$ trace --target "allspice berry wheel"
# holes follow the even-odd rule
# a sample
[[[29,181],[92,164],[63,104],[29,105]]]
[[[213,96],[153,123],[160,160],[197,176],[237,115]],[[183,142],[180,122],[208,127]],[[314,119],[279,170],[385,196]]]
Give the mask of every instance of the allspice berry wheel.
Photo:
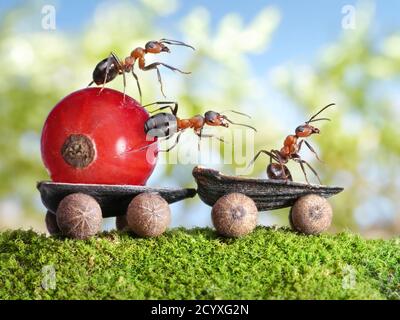
[[[332,218],[332,208],[328,201],[324,198],[320,196],[313,194],[309,194],[298,199],[291,209],[289,219],[291,225],[293,229],[302,233],[307,234],[318,234],[322,232],[327,230],[331,224]]]
[[[94,198],[88,195],[81,193],[76,193],[66,196],[60,203],[56,213],[57,219],[57,223],[63,235],[78,239],[86,239],[96,234],[101,230],[102,222],[102,212],[100,206]]]
[[[258,210],[253,200],[241,193],[232,193],[221,197],[214,205],[212,209],[212,222],[218,233],[227,237],[238,237],[243,236],[253,231],[257,224],[258,216]]]
[[[143,193],[136,196],[131,202],[128,207],[127,214],[127,221],[130,229],[136,234],[142,237],[155,237],[160,235],[165,232],[171,221],[171,214],[169,206],[166,200],[156,193]]]
[[[45,218],[46,227],[50,235],[56,235],[61,234],[61,231],[59,227],[58,226],[56,219],[56,215],[52,213],[49,211],[47,211]]]

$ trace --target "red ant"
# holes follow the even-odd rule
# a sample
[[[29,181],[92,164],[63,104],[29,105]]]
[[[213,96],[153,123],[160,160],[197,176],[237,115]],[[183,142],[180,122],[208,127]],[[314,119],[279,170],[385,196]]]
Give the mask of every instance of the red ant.
[[[166,109],[170,109],[172,113],[166,113],[164,112],[153,115],[145,122],[144,130],[147,135],[151,137],[163,138],[167,140],[174,136],[177,132],[177,137],[173,145],[165,150],[160,150],[160,152],[168,152],[178,144],[181,134],[187,129],[191,128],[199,138],[198,148],[200,148],[200,140],[205,137],[210,138],[214,137],[220,141],[225,142],[222,138],[209,134],[202,133],[205,125],[212,126],[216,126],[229,127],[229,124],[242,126],[250,128],[255,131],[257,131],[255,128],[249,125],[234,122],[225,115],[214,111],[209,111],[205,112],[204,116],[200,115],[196,115],[187,119],[181,119],[177,117],[178,107],[178,102],[156,102],[143,106],[146,107],[153,105],[165,105],[157,109],[150,111],[150,113]],[[231,112],[245,116],[249,118],[251,117],[241,112],[232,110],[228,110],[225,112]],[[149,147],[151,144],[134,151],[139,151]]]
[[[321,161],[312,146],[304,139],[297,141],[301,138],[306,138],[314,134],[319,134],[320,130],[317,128],[310,125],[309,123],[324,120],[331,120],[327,118],[316,118],[319,114],[329,107],[336,104],[332,103],[322,108],[307,121],[304,124],[297,127],[294,135],[288,135],[284,141],[284,146],[279,150],[270,150],[272,151],[263,150],[259,151],[249,165],[253,164],[262,152],[270,157],[270,163],[267,168],[267,174],[268,178],[276,180],[288,180],[292,181],[292,177],[288,169],[285,164],[290,160],[293,160],[299,163],[308,184],[309,182],[305,171],[304,164],[306,164],[315,175],[321,184],[321,181],[317,173],[308,162],[302,159],[298,153],[300,152],[303,142],[304,142],[311,152],[315,154],[316,158]],[[278,163],[273,163],[272,160],[274,160]]]
[[[161,65],[173,71],[177,71],[184,74],[190,74],[190,72],[186,72],[161,62],[155,62],[145,66],[145,55],[149,53],[156,54],[163,52],[170,52],[170,49],[165,44],[185,46],[195,50],[193,47],[180,41],[165,39],[161,39],[158,41],[150,41],[146,43],[145,48],[138,47],[131,52],[130,56],[126,57],[124,61],[120,60],[114,52],[111,52],[109,56],[98,63],[93,72],[93,79],[88,86],[90,86],[94,83],[97,85],[103,85],[102,90],[104,89],[105,84],[113,80],[118,75],[123,75],[124,95],[125,98],[126,79],[125,74],[131,72],[136,81],[141,101],[142,97],[142,93],[138,78],[134,70],[134,66],[137,59],[138,61],[139,68],[144,71],[156,69],[158,78],[163,96],[165,97],[161,76],[158,66]]]

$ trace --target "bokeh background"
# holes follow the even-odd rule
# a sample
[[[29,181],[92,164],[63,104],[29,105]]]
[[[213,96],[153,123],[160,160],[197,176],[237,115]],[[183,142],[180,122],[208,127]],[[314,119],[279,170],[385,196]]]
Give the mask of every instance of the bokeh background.
[[[330,232],[350,230],[368,237],[391,237],[400,233],[400,138],[400,36],[400,1],[359,2],[349,1],[211,1],[146,0],[128,1],[0,1],[0,229],[21,228],[45,231],[44,210],[35,186],[37,181],[49,178],[40,158],[40,139],[41,129],[48,113],[63,96],[88,85],[94,65],[112,51],[125,58],[133,48],[163,37],[185,41],[196,47],[196,51],[174,46],[170,55],[147,56],[147,61],[162,61],[193,73],[189,76],[182,76],[165,69],[161,70],[168,99],[180,101],[182,118],[211,109],[220,110],[234,108],[253,115],[253,124],[260,132],[255,137],[256,149],[280,148],[283,139],[320,107],[334,101],[338,106],[326,113],[333,121],[319,124],[323,134],[310,138],[325,163],[318,163],[306,148],[301,153],[318,171],[324,183],[346,187],[344,192],[330,200],[334,208],[334,220]],[[183,225],[187,227],[211,225],[210,208],[197,198],[173,205],[173,226]],[[161,160],[148,184],[154,186],[195,186],[191,174],[194,164],[169,164]],[[162,100],[155,72],[138,72],[141,80],[144,102]],[[239,164],[225,165],[218,149],[205,149],[211,156],[199,157],[199,163],[232,173]],[[288,209],[261,214],[261,224],[287,225]],[[180,148],[173,152],[199,152],[192,134],[188,133],[183,136]],[[55,7],[55,29],[43,28],[42,22],[47,12],[46,5]],[[265,177],[266,158],[256,163],[252,176]],[[305,180],[296,164],[290,164],[295,180]],[[128,94],[137,97],[135,83],[128,75]],[[109,86],[122,91],[122,79],[116,79]],[[114,228],[114,219],[106,219],[105,228]],[[354,20],[347,20],[352,12]]]

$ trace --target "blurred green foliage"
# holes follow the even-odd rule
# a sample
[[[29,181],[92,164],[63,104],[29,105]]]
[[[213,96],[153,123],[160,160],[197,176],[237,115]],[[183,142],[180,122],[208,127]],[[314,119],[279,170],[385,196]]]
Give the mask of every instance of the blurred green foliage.
[[[253,114],[253,124],[260,130],[255,138],[256,148],[279,148],[287,134],[292,134],[295,127],[286,127],[287,119],[277,119],[276,109],[291,107],[278,105],[264,94],[268,80],[257,77],[250,63],[251,55],[265,52],[279,23],[280,15],[276,8],[267,7],[245,24],[239,14],[229,14],[223,17],[215,28],[211,26],[211,13],[199,5],[166,32],[155,23],[159,17],[173,13],[176,8],[176,2],[142,0],[133,5],[126,2],[104,3],[98,6],[91,20],[77,33],[27,28],[38,23],[40,9],[33,4],[15,8],[5,13],[0,22],[0,54],[2,62],[2,76],[0,80],[1,107],[0,112],[0,191],[1,203],[18,203],[19,219],[12,225],[6,216],[0,214],[0,227],[30,226],[43,230],[40,200],[34,187],[37,180],[49,179],[40,159],[40,131],[49,111],[64,96],[87,85],[91,79],[92,68],[112,50],[123,58],[135,47],[144,45],[150,39],[175,38],[192,44],[198,50],[194,51],[174,46],[170,55],[147,57],[148,62],[159,60],[192,72],[190,77],[161,70],[168,99],[179,100],[181,117],[187,117],[213,108],[217,110],[234,108]],[[394,177],[399,176],[398,157],[400,153],[398,97],[395,88],[399,85],[400,53],[400,33],[389,34],[378,42],[371,35],[372,12],[360,9],[365,16],[359,19],[356,30],[344,30],[341,38],[335,43],[323,48],[317,62],[311,66],[287,65],[277,66],[270,74],[279,90],[294,102],[293,108],[300,111],[299,124],[320,107],[334,101],[338,106],[325,114],[333,120],[329,123],[320,123],[323,134],[311,140],[325,163],[318,163],[304,152],[306,157],[317,169],[326,184],[336,184],[346,187],[346,192],[331,200],[336,210],[333,231],[349,228],[366,232],[372,226],[376,226],[387,235],[400,231],[399,206],[396,197],[399,193],[400,182]],[[158,165],[159,176],[183,186],[192,186],[191,165]],[[139,72],[145,103],[162,100],[155,72]],[[256,163],[254,175],[263,176],[267,160]],[[136,84],[128,77],[128,94],[137,97]],[[379,219],[380,212],[370,213],[381,205],[390,213]],[[297,179],[303,181],[300,169],[291,164],[290,168]],[[218,167],[229,172],[243,164],[235,163]],[[122,79],[117,79],[108,86],[122,91]],[[190,137],[183,137],[181,144],[193,149]]]

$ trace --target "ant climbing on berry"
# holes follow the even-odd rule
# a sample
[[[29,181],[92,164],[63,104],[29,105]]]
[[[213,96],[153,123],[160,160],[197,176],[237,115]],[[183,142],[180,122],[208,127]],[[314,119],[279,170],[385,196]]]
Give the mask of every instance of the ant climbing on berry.
[[[93,79],[88,86],[90,86],[94,83],[97,85],[102,85],[102,91],[104,88],[106,83],[110,82],[118,76],[122,74],[123,77],[124,93],[125,98],[126,79],[125,74],[131,72],[136,81],[140,97],[140,102],[142,99],[142,93],[138,77],[134,70],[134,65],[138,59],[138,65],[141,70],[146,71],[155,69],[157,72],[158,79],[163,96],[165,97],[159,66],[163,66],[173,71],[177,71],[183,74],[190,74],[190,72],[186,72],[162,62],[155,62],[145,66],[145,55],[149,53],[154,54],[158,54],[162,52],[170,52],[170,49],[164,44],[172,45],[185,46],[195,50],[195,48],[183,42],[175,40],[165,39],[164,38],[157,41],[150,41],[146,43],[145,48],[138,47],[131,52],[130,56],[126,57],[124,61],[120,60],[114,52],[111,52],[109,56],[98,63],[94,69],[92,77]]]
[[[158,108],[149,112],[152,113],[166,109],[170,109],[172,113],[161,112],[150,117],[146,122],[144,126],[145,133],[150,137],[155,137],[167,140],[177,134],[174,144],[165,150],[158,150],[161,152],[168,152],[174,148],[179,142],[182,133],[187,129],[193,129],[195,134],[199,137],[198,147],[200,150],[200,140],[203,138],[215,138],[224,143],[226,142],[221,138],[211,134],[204,134],[203,130],[206,125],[211,126],[216,126],[229,127],[230,124],[246,127],[251,129],[257,131],[255,128],[249,125],[235,122],[231,120],[224,114],[213,111],[209,111],[205,112],[204,116],[200,115],[196,115],[187,119],[182,119],[177,117],[178,109],[178,102],[155,102],[144,106],[145,107],[156,105],[163,105],[159,108]],[[251,118],[251,117],[246,114],[232,110],[227,110],[224,112],[230,112]],[[131,151],[140,151],[152,145],[153,143],[141,148]],[[153,142],[157,143],[158,141]]]
[[[313,147],[304,139],[314,134],[319,134],[321,130],[309,124],[318,121],[327,120],[331,120],[327,118],[316,118],[319,114],[329,107],[336,105],[332,103],[324,107],[303,124],[297,127],[294,135],[290,135],[285,138],[283,147],[279,150],[273,150],[269,151],[265,150],[260,150],[249,164],[249,166],[253,164],[259,156],[263,153],[270,157],[270,163],[267,168],[267,175],[269,179],[280,180],[288,180],[292,181],[292,177],[286,165],[290,159],[300,164],[303,173],[308,184],[309,182],[305,171],[304,164],[315,174],[321,184],[321,181],[315,169],[306,161],[302,159],[298,153],[300,152],[303,142],[308,147],[311,152],[315,155],[317,159],[321,161]],[[276,163],[272,162],[273,159]]]

